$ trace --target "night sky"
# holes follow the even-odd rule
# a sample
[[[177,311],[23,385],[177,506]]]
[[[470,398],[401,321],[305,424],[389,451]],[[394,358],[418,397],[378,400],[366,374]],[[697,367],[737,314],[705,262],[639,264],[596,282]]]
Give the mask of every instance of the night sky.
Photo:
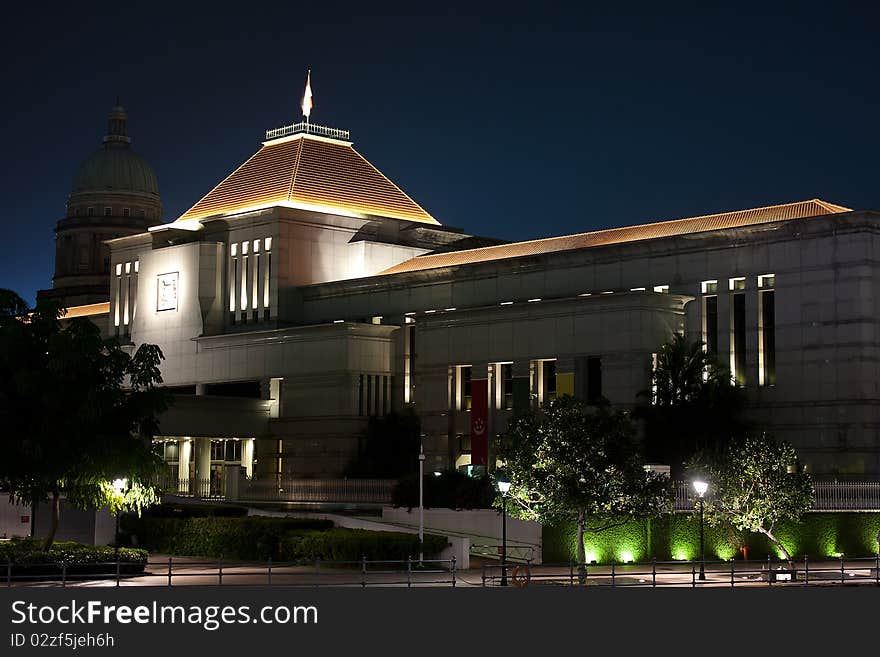
[[[133,147],[156,168],[167,221],[176,218],[259,147],[265,129],[297,121],[306,70],[311,67],[315,123],[350,129],[355,147],[442,223],[476,234],[525,239],[818,197],[857,209],[880,208],[880,46],[878,9],[829,2],[810,11],[800,2],[785,10],[692,7],[675,9],[663,3],[622,13],[610,9],[564,10],[550,3],[536,3],[529,12],[498,8],[479,15],[445,3],[429,15],[390,11],[376,13],[374,3],[358,3],[359,10],[333,3],[133,3],[80,3],[5,10],[1,46],[3,147],[1,192],[6,250],[0,265],[0,286],[12,288],[32,302],[37,289],[52,286],[55,222],[62,217],[72,177],[80,162],[100,146],[108,111],[118,96],[128,111]]]

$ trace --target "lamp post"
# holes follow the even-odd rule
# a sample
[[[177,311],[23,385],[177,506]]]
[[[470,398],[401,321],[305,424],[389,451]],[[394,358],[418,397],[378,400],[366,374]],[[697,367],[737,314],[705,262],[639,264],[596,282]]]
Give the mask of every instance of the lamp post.
[[[506,551],[506,502],[507,494],[511,486],[510,482],[499,476],[497,483],[500,492],[502,496],[502,545],[501,562],[502,576],[500,586],[507,586]]]
[[[124,478],[117,478],[111,483],[114,490],[120,497],[124,496],[127,485],[127,479],[123,477]],[[121,505],[115,515],[115,547],[118,552],[119,547],[120,527],[120,521]]]
[[[423,441],[420,441],[419,466],[419,555],[419,563],[422,564],[424,559],[424,508],[423,504],[424,488],[424,469],[425,455],[423,449]]]
[[[699,497],[700,513],[700,570],[698,579],[705,580],[704,557],[704,496],[708,489],[708,482],[697,480],[693,482],[694,488]]]

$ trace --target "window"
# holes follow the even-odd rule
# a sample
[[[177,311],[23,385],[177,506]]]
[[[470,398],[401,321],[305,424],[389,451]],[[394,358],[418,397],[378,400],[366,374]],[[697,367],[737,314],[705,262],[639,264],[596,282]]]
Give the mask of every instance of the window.
[[[775,385],[776,381],[775,324],[775,274],[766,274],[758,277],[759,298],[759,384],[763,386]]]
[[[500,366],[500,388],[501,392],[499,400],[501,409],[510,411],[513,407],[513,382],[512,371],[513,367],[512,363],[502,363]]]
[[[364,416],[364,375],[360,373],[359,377],[358,388],[358,416]]]
[[[717,280],[711,280],[701,282],[701,290],[704,296],[702,300],[703,306],[703,336],[704,348],[706,352],[712,355],[717,355],[718,351],[718,313]]]
[[[592,404],[597,403],[603,398],[602,381],[602,364],[601,357],[596,356],[587,358],[587,388],[586,401]]]
[[[88,207],[87,210],[87,216],[91,217],[94,216],[94,207]]]
[[[104,216],[107,217],[111,216],[112,212],[112,208],[110,207],[104,207]]]
[[[667,294],[669,293],[669,285],[659,285],[653,287],[653,291],[656,293],[660,293]]]
[[[123,217],[129,217],[131,216],[131,212],[130,208],[123,208]]]
[[[458,410],[469,411],[472,405],[472,387],[471,383],[472,371],[472,366],[458,366],[459,382],[459,399]]]
[[[545,403],[555,399],[557,387],[556,374],[556,360],[546,360],[541,362],[541,401]]]
[[[745,314],[745,277],[729,279],[729,288],[732,293],[731,298],[731,342],[730,365],[731,375],[736,385],[742,386],[746,385],[746,337]]]

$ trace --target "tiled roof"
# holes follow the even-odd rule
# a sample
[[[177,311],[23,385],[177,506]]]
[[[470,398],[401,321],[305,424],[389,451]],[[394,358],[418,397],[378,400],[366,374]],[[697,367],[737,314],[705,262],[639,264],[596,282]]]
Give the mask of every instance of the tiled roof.
[[[181,216],[178,221],[239,212],[247,209],[282,204],[385,217],[436,224],[436,220],[356,151],[349,142],[299,135],[263,143],[263,147]]]
[[[739,227],[793,219],[848,212],[848,208],[816,199],[787,204],[624,227],[481,248],[430,255],[417,256],[379,273],[385,275],[461,265],[622,243]]]

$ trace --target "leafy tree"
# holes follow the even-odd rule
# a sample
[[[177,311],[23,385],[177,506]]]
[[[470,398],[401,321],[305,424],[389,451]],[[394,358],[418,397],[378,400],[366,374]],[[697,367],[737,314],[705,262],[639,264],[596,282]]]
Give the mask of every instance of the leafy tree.
[[[397,478],[417,471],[421,436],[419,418],[410,408],[400,412],[393,412],[384,417],[371,417],[365,432],[360,441],[358,456],[346,468],[345,476],[356,477]]]
[[[711,452],[723,447],[728,441],[746,435],[748,426],[741,416],[745,403],[744,391],[732,384],[730,376],[713,355],[706,352],[700,342],[688,343],[682,334],[675,334],[670,342],[663,345],[657,357],[652,390],[640,393],[641,397],[651,401],[636,408],[633,417],[644,421],[646,450],[649,460],[670,464],[674,476],[681,474],[685,462],[702,451]]]
[[[798,459],[796,449],[786,441],[778,443],[766,435],[738,440],[726,447],[721,453],[706,461],[695,460],[690,467],[707,477],[710,487],[704,506],[707,521],[711,524],[729,523],[738,529],[764,534],[776,546],[787,561],[791,562],[791,556],[774,533],[774,527],[781,520],[798,521],[813,505],[813,490],[810,475],[797,470]]]
[[[498,453],[504,464],[503,469],[512,484],[508,496],[512,515],[542,522],[575,521],[578,529],[578,562],[585,563],[584,532],[600,532],[623,524],[632,518],[656,515],[670,510],[670,482],[664,475],[646,471],[640,458],[631,421],[626,413],[606,406],[592,407],[567,395],[543,405],[542,411],[526,413],[513,419],[498,447]]]
[[[132,356],[114,339],[103,339],[97,326],[84,317],[61,321],[65,312],[55,301],[42,301],[30,312],[21,297],[8,290],[0,290],[0,419],[5,427],[0,442],[0,486],[20,503],[32,504],[51,499],[52,522],[43,548],[51,547],[58,525],[62,495],[75,507],[87,509],[108,506],[113,514],[128,509],[138,510],[158,499],[150,480],[162,461],[152,452],[150,439],[157,426],[157,415],[168,405],[165,393],[154,385],[162,381],[158,367],[162,354],[156,345],[141,345]],[[124,478],[128,486],[118,490],[111,482]]]

